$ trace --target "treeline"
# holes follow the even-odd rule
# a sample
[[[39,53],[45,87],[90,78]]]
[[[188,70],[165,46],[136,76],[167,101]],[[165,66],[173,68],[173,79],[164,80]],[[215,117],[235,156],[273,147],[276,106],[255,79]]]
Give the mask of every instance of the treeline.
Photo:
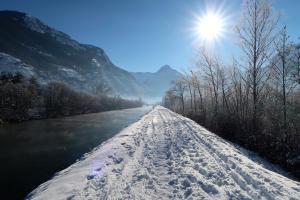
[[[242,20],[236,29],[242,56],[239,60],[233,59],[232,64],[224,64],[215,53],[204,48],[200,48],[195,69],[185,73],[174,83],[172,88],[166,92],[163,102],[165,106],[194,120],[223,137],[257,152],[261,155],[291,171],[300,178],[300,50],[300,46],[292,43],[289,38],[286,25],[278,32],[278,23],[279,19],[269,3],[263,0],[249,0],[245,2]]]
[[[20,73],[13,74],[2,72],[0,76],[0,120],[5,122],[10,122],[23,121],[33,119],[47,118],[97,112],[119,109],[138,107],[143,105],[142,100],[126,100],[119,97],[109,97],[98,92],[97,96],[95,96],[81,92],[76,91],[70,88],[62,82],[51,82],[45,85],[40,85],[35,77],[26,78]]]

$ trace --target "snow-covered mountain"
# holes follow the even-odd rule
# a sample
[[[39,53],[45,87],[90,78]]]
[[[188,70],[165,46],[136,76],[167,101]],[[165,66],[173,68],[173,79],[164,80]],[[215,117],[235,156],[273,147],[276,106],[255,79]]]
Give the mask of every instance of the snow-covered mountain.
[[[165,91],[171,87],[172,82],[178,78],[179,78],[180,74],[180,73],[172,68],[168,65],[163,65],[158,71],[154,73],[146,72],[132,72],[132,74],[136,79],[140,85],[144,88],[145,95],[147,99],[154,101],[160,100],[160,98],[164,95]]]
[[[66,34],[56,30],[48,26],[36,18],[26,14],[14,11],[0,11],[0,53],[0,71],[9,70],[13,71],[17,69],[36,75],[40,81],[56,80],[65,82],[73,88],[90,92],[94,92],[98,85],[106,85],[111,88],[111,93],[129,97],[139,97],[143,90],[132,75],[128,72],[114,65],[102,49],[91,45],[82,44],[72,39]]]
[[[26,197],[33,200],[52,199],[140,199],[150,200],[157,199],[204,199],[211,200],[216,199],[223,200],[234,199],[285,200],[300,199],[300,183],[289,178],[282,170],[259,157],[255,154],[227,141],[208,131],[196,123],[165,108],[158,106],[139,121],[133,124],[89,153],[82,159],[61,172],[57,173],[55,177],[40,186]]]
[[[38,19],[27,14],[15,11],[0,11],[0,71],[9,71],[14,72],[19,71],[28,76],[36,76],[40,82],[57,81],[63,81],[71,87],[78,90],[95,93],[104,86],[111,89],[109,94],[132,98],[141,97],[145,99],[160,100],[164,93],[169,87],[171,81],[176,79],[178,72],[167,66],[162,67],[157,73],[131,73],[114,65],[106,54],[103,49],[90,45],[80,43],[74,40],[68,35],[52,28],[42,22]]]

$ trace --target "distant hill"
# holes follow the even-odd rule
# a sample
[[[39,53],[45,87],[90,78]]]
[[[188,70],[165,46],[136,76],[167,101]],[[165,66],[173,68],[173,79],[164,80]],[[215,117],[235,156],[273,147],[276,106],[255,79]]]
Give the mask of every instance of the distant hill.
[[[145,96],[152,101],[159,101],[160,99],[164,94],[167,89],[171,87],[171,85],[172,81],[176,80],[180,75],[180,73],[169,66],[167,65],[163,65],[158,71],[154,73],[146,72],[132,72],[132,74],[143,88],[145,92]]]
[[[114,65],[106,54],[103,49],[90,45],[80,43],[74,40],[68,35],[50,27],[38,19],[27,14],[15,11],[0,11],[0,71],[11,71],[13,72],[20,71],[28,76],[36,76],[41,83],[52,81],[62,81],[74,89],[80,90],[95,94],[99,92],[107,91],[110,95],[118,95],[129,98],[135,98],[139,97],[146,98],[160,98],[169,85],[166,80],[173,79],[175,72],[169,67],[164,67],[155,73],[149,73],[149,77],[141,80],[138,73],[131,73]],[[163,71],[173,71],[170,77],[169,73]],[[143,76],[144,72],[139,75]]]

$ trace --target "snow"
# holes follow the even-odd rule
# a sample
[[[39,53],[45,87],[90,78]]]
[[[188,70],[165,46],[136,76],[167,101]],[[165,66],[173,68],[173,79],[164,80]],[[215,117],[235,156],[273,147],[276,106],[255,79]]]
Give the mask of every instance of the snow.
[[[0,52],[0,72],[6,72],[15,73],[19,72],[23,74],[24,76],[29,77],[30,77],[35,75],[34,68],[30,65],[28,65],[24,63],[19,59],[12,56],[8,54]]]
[[[111,63],[110,59],[109,58],[106,54],[102,49],[97,48],[97,56],[101,58],[103,58],[101,59],[107,63]]]
[[[70,78],[75,78],[81,81],[84,81],[85,80],[83,76],[76,71],[72,69],[68,68],[63,67],[65,66],[56,65],[58,66],[60,71],[64,73],[63,74]]]
[[[28,14],[27,13],[24,17],[24,21],[27,27],[32,30],[39,33],[43,34],[48,33],[54,38],[61,43],[67,45],[71,46],[76,49],[83,49],[83,47],[81,47],[79,43],[72,39],[71,38],[70,36],[64,33],[51,28],[47,25],[42,22],[38,19]]]
[[[101,67],[100,63],[96,60],[98,59],[93,58],[92,60],[92,64],[93,62],[97,67]]]
[[[41,22],[41,21],[34,17],[28,14],[26,14],[24,18],[24,21],[28,27],[32,30],[40,33],[43,34],[47,31],[47,26]]]
[[[98,147],[79,161],[59,173],[52,179],[35,189],[27,198],[32,199],[281,199],[300,199],[300,183],[283,176],[284,172],[250,152],[238,146],[224,140],[190,120],[158,105],[139,121],[126,128],[117,135]]]

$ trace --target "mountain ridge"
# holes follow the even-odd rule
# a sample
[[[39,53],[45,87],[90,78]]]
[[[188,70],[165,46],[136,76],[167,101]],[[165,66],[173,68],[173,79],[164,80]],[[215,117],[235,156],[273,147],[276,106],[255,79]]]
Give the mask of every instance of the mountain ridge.
[[[0,11],[0,44],[0,48],[2,64],[0,66],[0,71],[14,69],[11,71],[25,71],[30,74],[34,74],[41,82],[58,81],[62,81],[73,88],[95,94],[100,93],[99,88],[108,87],[111,95],[119,95],[128,98],[135,98],[139,97],[146,98],[150,98],[150,96],[161,97],[161,92],[158,94],[152,93],[149,95],[143,84],[140,83],[132,73],[113,64],[103,49],[89,44],[82,44],[73,39],[67,34],[50,27],[38,19],[28,14],[17,11],[9,11]],[[11,67],[13,62],[17,66],[10,68],[3,66],[3,62],[5,63],[9,62]],[[26,70],[23,69],[27,66]]]
[[[179,72],[172,68],[168,65],[163,65],[163,66],[159,68],[156,72],[131,72],[132,74],[143,87],[146,88],[146,92],[151,96],[163,96],[167,87],[167,89],[171,87],[172,82],[178,78],[179,78],[180,74]],[[153,98],[152,101],[158,101],[158,99]],[[151,85],[151,87],[148,86]]]

